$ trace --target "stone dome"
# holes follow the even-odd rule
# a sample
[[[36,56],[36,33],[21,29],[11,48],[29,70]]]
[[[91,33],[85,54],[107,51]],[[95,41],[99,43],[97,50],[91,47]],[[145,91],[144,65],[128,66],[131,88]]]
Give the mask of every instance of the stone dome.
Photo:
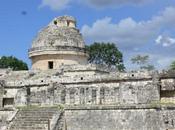
[[[32,46],[32,48],[43,47],[49,47],[49,46],[53,47],[64,46],[75,47],[84,48],[85,46],[85,44],[81,34],[80,34],[78,29],[76,29],[76,22],[75,18],[74,18],[70,16],[62,16],[57,18],[56,18],[46,27],[39,32],[37,36],[33,41]]]
[[[48,25],[41,30],[33,40],[31,49],[29,49],[29,57],[32,61],[32,67],[33,69],[37,69],[46,70],[51,68],[55,69],[59,68],[60,65],[65,64],[69,65],[72,64],[87,64],[87,59],[88,55],[86,52],[85,48],[85,44],[82,36],[78,29],[76,27],[76,19],[70,16],[62,16],[52,20]]]

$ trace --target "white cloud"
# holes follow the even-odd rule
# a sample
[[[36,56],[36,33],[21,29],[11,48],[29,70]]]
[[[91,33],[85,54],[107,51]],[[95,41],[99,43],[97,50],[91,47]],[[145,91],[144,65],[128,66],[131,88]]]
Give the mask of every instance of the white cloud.
[[[138,5],[150,2],[150,1],[154,1],[152,0],[85,0],[87,4],[93,7],[98,8],[114,7],[118,7],[118,6],[130,4],[134,5]]]
[[[107,17],[106,18],[99,20],[96,21],[92,26],[93,27],[87,26],[88,25],[83,26],[81,31],[87,41],[92,40],[89,42],[96,41],[101,41],[114,42],[120,44],[120,46],[130,46],[134,44],[137,45],[148,42],[148,41],[154,34],[156,29],[155,28],[155,27],[145,22],[138,22],[138,23],[131,18],[127,18],[122,20],[118,23],[116,24],[111,22],[111,18]]]
[[[174,57],[167,57],[169,58],[165,57],[162,57],[158,59],[157,62],[162,68],[163,65],[163,67],[168,69],[170,65],[174,59]]]
[[[175,60],[174,56],[173,55],[169,56],[167,56],[160,54],[156,54],[158,55],[152,55],[152,62],[154,62],[157,66],[156,67],[160,69],[169,69],[170,65],[172,62],[173,61]]]
[[[40,6],[41,7],[43,7],[47,6],[51,8],[53,10],[62,10],[68,7],[68,4],[72,1],[70,0],[42,0],[42,2]]]
[[[175,25],[175,8],[173,7],[168,7],[162,12],[157,16],[152,17],[152,19],[147,21],[142,21],[136,22],[134,19],[130,18],[130,17],[119,21],[118,23],[113,23],[110,17],[106,17],[95,22],[94,22],[92,26],[84,25],[81,30],[82,33],[86,40],[87,41],[91,43],[95,41],[115,42],[116,43],[121,47],[127,48],[131,49],[131,47],[134,48],[138,47],[140,45],[144,45],[149,43],[155,39],[162,29],[166,29],[167,27],[171,27]]]
[[[127,4],[134,5],[139,5],[150,2],[151,1],[155,1],[153,0],[83,0],[85,1],[79,0],[75,0],[72,2],[77,3],[84,4],[91,7],[98,8],[116,7],[123,5],[129,5]],[[51,8],[53,10],[62,10],[68,7],[72,0],[42,0],[42,2],[40,6],[38,7],[43,7],[47,6]]]
[[[172,38],[168,36],[165,36],[159,35],[156,40],[155,40],[157,44],[160,44],[164,47],[168,47],[174,44],[175,44],[175,38]]]
[[[116,23],[114,23],[110,17],[106,17],[98,20],[93,23],[92,26],[86,25],[82,27],[81,31],[87,43],[93,43],[94,41],[101,42],[112,42],[116,43],[119,48],[121,49],[124,54],[124,60],[127,68],[132,68],[132,66],[130,62],[130,57],[134,56],[136,53],[139,54],[147,54],[150,56],[151,60],[151,64],[154,64],[157,68],[161,69],[163,68],[167,68],[174,58],[174,45],[170,48],[162,48],[161,46],[157,46],[153,43],[155,43],[155,39],[157,38],[157,42],[161,42],[159,44],[163,45],[164,46],[169,46],[174,44],[174,38],[169,37],[163,38],[162,37],[156,38],[161,34],[169,30],[168,32],[174,28],[175,26],[175,7],[167,7],[164,11],[160,12],[157,16],[153,16],[150,20],[144,21],[137,21],[130,17],[123,19]]]

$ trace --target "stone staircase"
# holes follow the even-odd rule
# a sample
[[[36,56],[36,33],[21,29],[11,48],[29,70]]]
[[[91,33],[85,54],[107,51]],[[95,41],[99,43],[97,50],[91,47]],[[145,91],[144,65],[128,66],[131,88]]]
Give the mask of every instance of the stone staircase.
[[[23,109],[20,109],[13,120],[8,129],[9,130],[51,130],[49,124],[55,115],[60,116],[62,115],[62,112],[57,108],[27,108]]]

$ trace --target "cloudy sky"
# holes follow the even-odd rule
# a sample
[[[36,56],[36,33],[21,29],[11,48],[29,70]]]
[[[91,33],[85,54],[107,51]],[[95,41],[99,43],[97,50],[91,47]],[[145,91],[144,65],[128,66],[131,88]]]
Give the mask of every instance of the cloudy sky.
[[[33,39],[39,30],[45,26],[55,17],[62,15],[72,15],[77,19],[79,28],[84,37],[86,44],[91,44],[94,42],[113,42],[123,52],[125,65],[128,69],[132,69],[133,65],[131,65],[130,58],[138,54],[149,55],[150,57],[150,63],[159,69],[166,69],[173,60],[175,60],[175,0],[27,0],[1,0],[0,9],[0,56],[5,55],[13,55],[25,61],[30,65],[30,61],[28,57],[27,51],[30,47]]]

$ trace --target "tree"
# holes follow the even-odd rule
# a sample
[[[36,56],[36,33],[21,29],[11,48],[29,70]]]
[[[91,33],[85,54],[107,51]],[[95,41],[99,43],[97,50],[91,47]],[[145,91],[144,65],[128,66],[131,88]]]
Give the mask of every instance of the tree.
[[[6,57],[8,56],[4,56],[0,58],[0,68],[12,68],[14,70],[28,70],[28,68],[27,64],[23,62],[23,61],[16,58],[12,56]]]
[[[133,64],[137,64],[138,65],[140,69],[144,69],[150,71],[155,69],[155,67],[154,66],[149,64],[148,61],[149,63],[149,56],[147,55],[138,55],[134,56],[132,59],[131,57],[131,61]]]
[[[87,46],[86,45],[86,49],[89,53],[89,60],[88,58],[89,63],[91,63],[103,65],[108,66],[110,68],[118,69],[119,71],[123,71],[125,68],[123,62],[123,56],[122,54],[115,45],[114,43],[94,43],[94,44]]]
[[[138,55],[134,56],[136,57],[131,58],[132,63],[134,64],[138,64],[139,66],[143,66],[142,65],[147,63],[149,58],[149,56],[145,55],[146,56],[142,55],[144,56]]]
[[[173,61],[170,66],[171,71],[172,70],[175,70],[175,61]]]
[[[155,69],[156,68],[152,65],[148,64],[148,65],[143,66],[140,68],[146,70],[150,71]]]

